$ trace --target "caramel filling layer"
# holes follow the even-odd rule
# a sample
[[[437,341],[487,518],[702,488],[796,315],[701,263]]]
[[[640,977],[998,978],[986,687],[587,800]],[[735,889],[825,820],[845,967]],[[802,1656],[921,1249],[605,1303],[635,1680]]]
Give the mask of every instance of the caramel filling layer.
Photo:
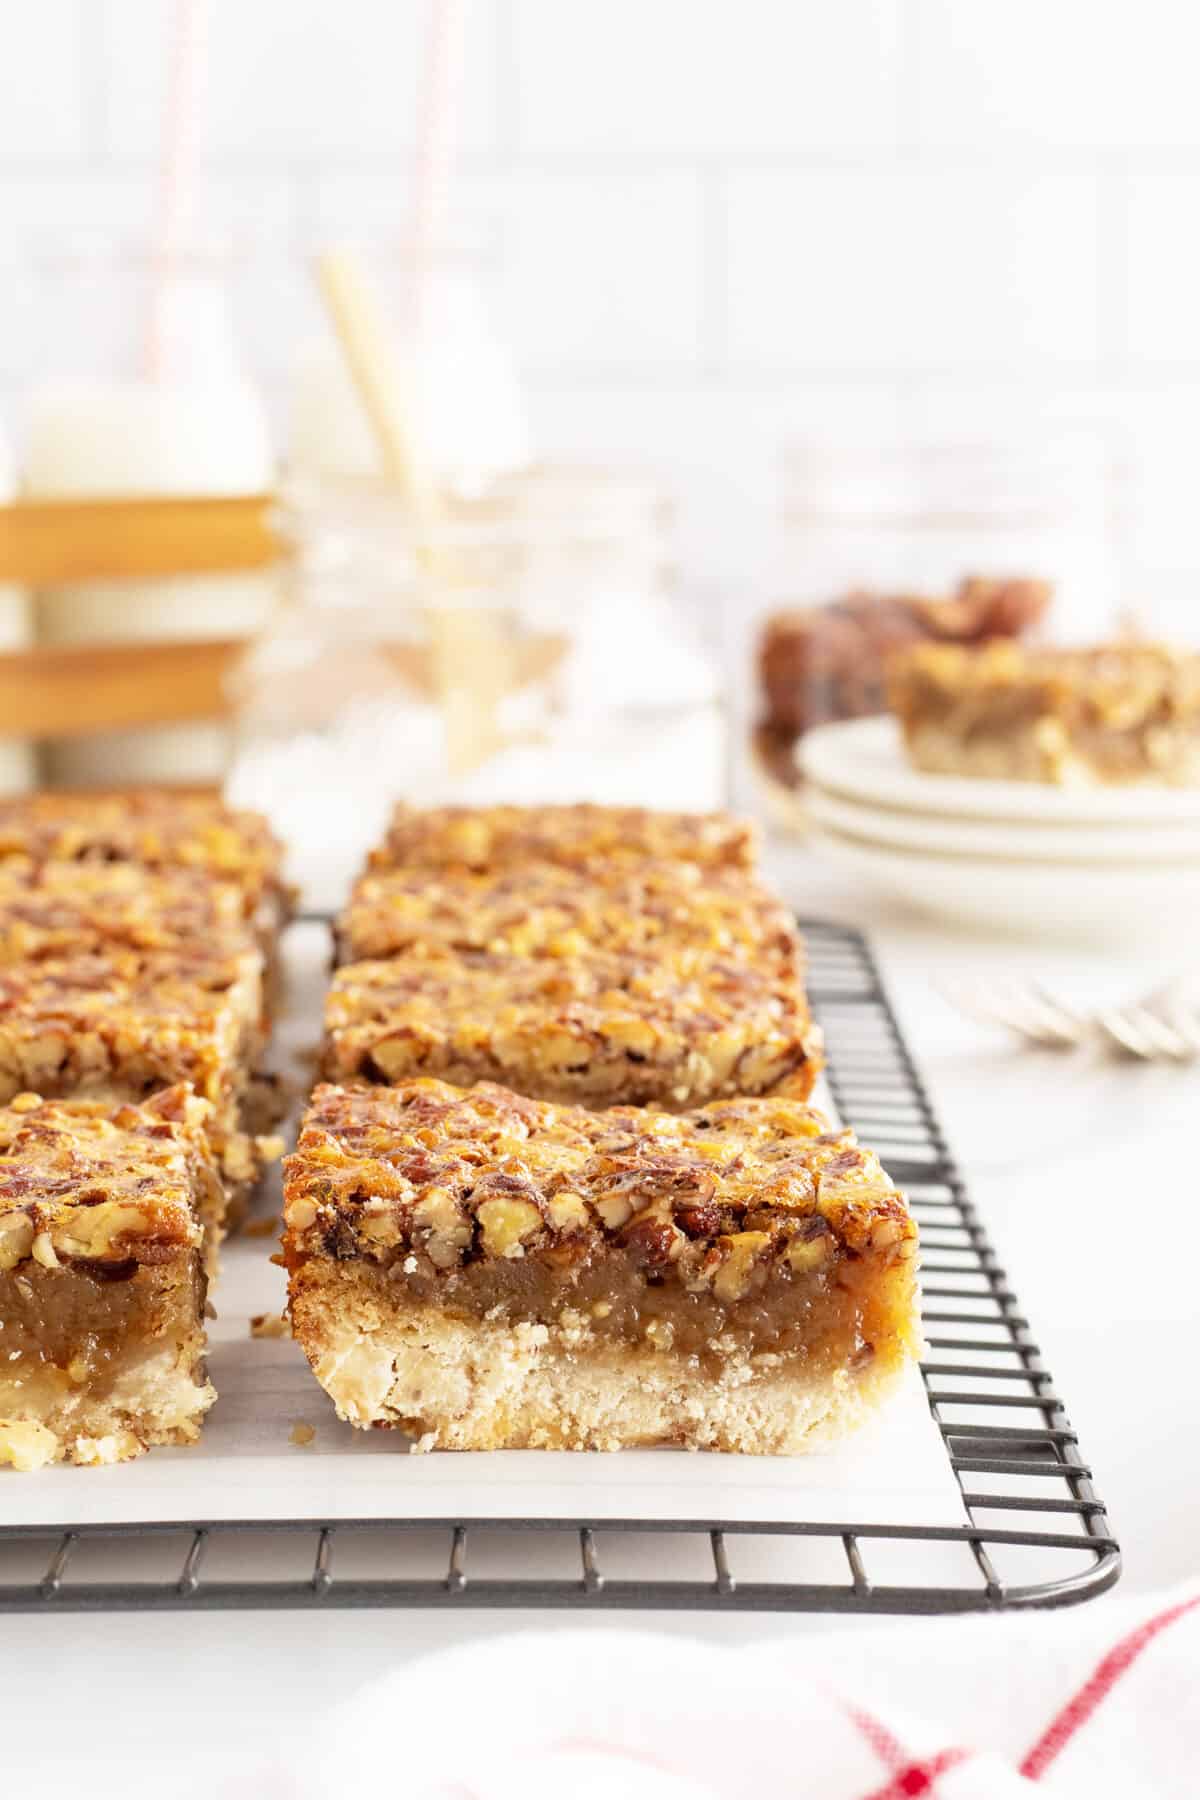
[[[691,1292],[669,1279],[648,1278],[626,1254],[605,1246],[556,1268],[552,1253],[525,1259],[476,1261],[443,1275],[428,1268],[356,1262],[354,1275],[385,1317],[433,1308],[466,1324],[486,1319],[578,1328],[580,1337],[628,1347],[651,1345],[690,1358],[715,1373],[730,1356],[774,1355],[811,1361],[818,1368],[853,1366],[869,1359],[885,1343],[898,1350],[909,1341],[914,1276],[911,1263],[899,1262],[882,1271],[865,1259],[841,1256],[817,1271],[793,1276],[778,1269],[759,1290],[727,1303],[710,1291]],[[329,1266],[318,1259],[304,1264],[294,1276],[294,1297],[319,1286]]]
[[[44,1418],[86,1391],[90,1402],[102,1402],[133,1364],[178,1344],[185,1368],[198,1356],[205,1287],[198,1255],[194,1254],[154,1268],[132,1262],[83,1264],[78,1262],[50,1270],[28,1262],[0,1275],[0,1417]]]

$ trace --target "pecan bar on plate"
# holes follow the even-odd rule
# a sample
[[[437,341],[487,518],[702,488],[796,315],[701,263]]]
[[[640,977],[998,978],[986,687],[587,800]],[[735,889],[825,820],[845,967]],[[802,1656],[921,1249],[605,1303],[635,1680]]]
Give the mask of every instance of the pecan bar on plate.
[[[753,868],[758,844],[752,823],[724,813],[693,814],[586,804],[536,806],[451,807],[421,810],[400,803],[395,810],[383,848],[372,854],[374,866],[485,870],[535,862],[551,862],[567,868],[610,867],[622,861],[686,860],[707,867]]]
[[[478,1080],[497,1081],[532,1096],[596,1107],[625,1102],[678,1110],[726,1095],[761,1093],[786,1083],[790,1093],[807,1099],[822,1063],[820,1033],[811,1018],[802,984],[794,971],[685,950],[640,957],[600,952],[576,960],[481,953],[458,956],[415,955],[345,965],[336,972],[326,1003],[322,1073],[332,1081],[393,1083],[430,1075],[465,1087]]]
[[[152,1445],[192,1442],[214,1395],[204,1368],[204,1226],[220,1215],[220,1184],[203,1123],[209,1107],[183,1086],[161,1092],[143,1106],[113,1107],[20,1095],[0,1111],[0,1461],[24,1470],[50,1462],[100,1463],[126,1460]]]
[[[916,1224],[875,1157],[802,1103],[782,1098],[728,1100],[679,1116],[624,1107],[600,1113],[540,1103],[487,1083],[465,1092],[425,1079],[395,1089],[317,1088],[285,1175],[285,1250],[293,1331],[342,1417],[356,1425],[400,1427],[420,1449],[610,1449],[654,1443],[757,1453],[795,1453],[854,1426],[869,1413],[917,1348]]]
[[[1027,648],[998,641],[976,650],[943,645],[918,648],[897,659],[891,671],[891,703],[899,718],[910,758],[918,768],[936,774],[1090,787],[1126,784],[1200,786],[1200,654],[1135,642],[1090,649]]]
[[[796,966],[802,951],[793,916],[780,900],[752,875],[742,870],[705,870],[692,863],[660,861],[581,871],[547,863],[508,865],[482,872],[408,868],[370,873],[359,880],[336,930],[341,961],[385,958],[424,947],[443,952],[491,951],[564,958],[604,951],[646,953],[693,950],[774,965]]]

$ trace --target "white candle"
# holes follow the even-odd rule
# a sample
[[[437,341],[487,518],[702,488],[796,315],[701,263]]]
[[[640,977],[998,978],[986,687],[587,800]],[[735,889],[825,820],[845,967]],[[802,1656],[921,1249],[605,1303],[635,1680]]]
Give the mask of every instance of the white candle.
[[[265,419],[256,391],[235,376],[223,372],[194,382],[76,381],[46,386],[31,404],[25,466],[25,489],[38,497],[177,494],[220,495],[260,492],[272,487],[274,472]],[[264,623],[274,602],[279,578],[271,571],[78,584],[42,593],[38,598],[39,639],[54,644],[217,638],[255,633]],[[161,781],[212,781],[222,777],[228,753],[228,728],[215,720],[147,730],[122,731],[54,744],[48,752],[48,773],[63,784],[117,785]]]
[[[0,583],[0,651],[24,650],[32,641],[32,616],[28,596],[19,586]],[[0,737],[0,793],[19,791],[32,785],[35,770],[32,746]],[[0,432],[0,505],[14,498],[16,487],[10,450],[4,437]]]

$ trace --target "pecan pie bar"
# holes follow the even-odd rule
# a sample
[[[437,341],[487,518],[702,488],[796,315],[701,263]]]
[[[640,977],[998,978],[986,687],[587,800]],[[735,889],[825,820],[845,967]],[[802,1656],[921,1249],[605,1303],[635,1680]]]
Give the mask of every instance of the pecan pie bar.
[[[608,872],[575,870],[548,863],[506,866],[483,872],[407,868],[366,874],[357,884],[336,931],[341,961],[373,960],[426,948],[440,953],[489,952],[568,958],[603,952],[646,954],[664,950],[681,958],[690,951],[791,969],[799,964],[800,942],[792,914],[755,876],[741,870],[704,870],[689,862],[648,862]]]
[[[97,1104],[49,1101],[25,1092],[0,1109],[0,1461],[24,1470],[59,1460],[90,1464],[126,1460],[152,1445],[192,1442],[214,1395],[204,1368],[204,1223],[220,1213],[220,1186],[203,1122],[209,1108],[185,1087],[175,1087],[140,1105],[107,1109]]]
[[[526,807],[507,805],[419,810],[400,804],[393,815],[384,847],[373,854],[374,866],[488,870],[537,861],[578,869],[630,860],[686,860],[708,867],[753,868],[758,844],[752,823],[723,813],[694,814],[585,804]]]
[[[37,862],[15,857],[0,862],[0,964],[13,964],[116,948],[143,951],[175,950],[200,945],[234,955],[252,947],[239,890],[231,884],[216,882],[203,873],[183,868],[144,869],[135,865],[76,862]]]
[[[85,795],[42,792],[0,800],[0,860],[19,855],[37,862],[72,861],[130,863],[147,868],[184,867],[234,885],[241,893],[246,917],[256,923],[266,952],[290,914],[292,896],[282,876],[283,850],[261,814],[230,808],[215,797],[141,789],[130,793]]]
[[[807,1098],[821,1064],[820,1039],[795,973],[687,951],[673,959],[662,951],[646,959],[599,952],[580,959],[534,958],[491,952],[439,958],[425,955],[348,964],[337,971],[327,999],[322,1073],[332,1081],[394,1083],[431,1075],[464,1087],[478,1080],[496,1081],[541,1098],[597,1107],[626,1102],[678,1110],[726,1095],[760,1093],[782,1085]]]
[[[920,769],[938,774],[1080,786],[1135,784],[1190,786],[1200,784],[1200,654],[1173,650],[1161,645],[1133,643],[1088,649],[1022,649],[1006,642],[975,649],[930,645],[897,658],[891,673],[891,696],[912,762]]]
[[[801,783],[795,745],[805,732],[826,722],[883,713],[886,709],[885,672],[889,659],[904,647],[933,640],[973,644],[995,637],[1018,637],[1038,623],[1050,604],[1051,588],[1044,582],[1020,578],[995,579],[973,576],[962,580],[953,594],[943,597],[855,591],[832,603],[779,610],[765,621],[757,656],[762,713],[753,738],[758,755],[772,777],[793,788]]]
[[[103,951],[0,967],[0,1106],[27,1090],[55,1098],[80,1098],[116,1103],[142,1100],[159,1088],[187,1081],[212,1107],[210,1132],[229,1190],[232,1212],[239,1211],[259,1171],[260,1144],[243,1129],[242,1113],[262,1044],[262,957],[255,947],[227,957],[201,949],[147,952],[111,947]]]
[[[854,1426],[869,1412],[917,1348],[916,1225],[876,1158],[805,1105],[785,1098],[731,1099],[680,1116],[622,1108],[600,1113],[540,1103],[486,1083],[466,1092],[424,1079],[396,1089],[317,1088],[285,1176],[285,1250],[293,1331],[341,1416],[357,1426],[394,1426],[411,1435],[417,1449],[612,1449],[650,1443],[757,1453],[795,1453]]]

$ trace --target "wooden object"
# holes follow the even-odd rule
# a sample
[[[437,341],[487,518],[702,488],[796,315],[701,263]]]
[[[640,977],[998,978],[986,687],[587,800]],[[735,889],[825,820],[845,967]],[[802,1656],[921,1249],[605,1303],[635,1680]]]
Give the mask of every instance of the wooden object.
[[[252,645],[250,639],[158,641],[141,644],[48,647],[0,654],[0,738],[79,738],[105,731],[220,717],[230,711],[229,676]],[[439,677],[430,653],[403,642],[381,647],[397,674],[426,701],[437,698]],[[566,640],[547,635],[530,639],[513,657],[510,673],[516,684],[542,679],[563,659]],[[302,694],[293,688],[292,697],[299,708]]]
[[[229,710],[224,681],[248,645],[243,639],[193,641],[160,641],[137,644],[46,647],[0,655],[0,737],[33,738],[78,738],[108,730],[177,723],[219,715]]]
[[[261,494],[229,497],[98,498],[93,500],[21,501],[0,507],[0,583],[49,587],[94,580],[136,578],[257,569],[277,561],[284,551],[269,522],[275,496]]]

